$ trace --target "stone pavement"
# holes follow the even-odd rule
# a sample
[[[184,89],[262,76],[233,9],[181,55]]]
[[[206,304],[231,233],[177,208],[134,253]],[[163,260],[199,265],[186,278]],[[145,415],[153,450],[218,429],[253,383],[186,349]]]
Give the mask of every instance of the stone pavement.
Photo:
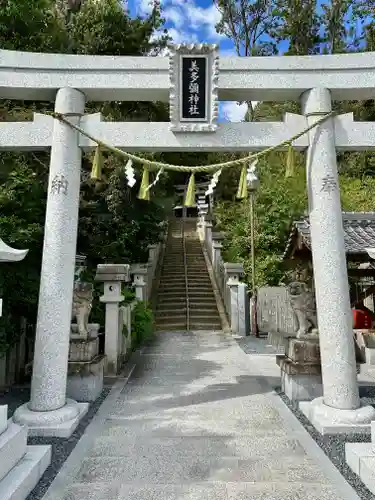
[[[44,500],[298,500],[353,500],[359,498],[301,425],[272,390],[279,382],[278,372],[273,355],[246,354],[232,337],[220,333],[201,332],[194,334],[162,333],[153,346],[145,348],[129,379],[118,379],[114,388],[45,495]]]

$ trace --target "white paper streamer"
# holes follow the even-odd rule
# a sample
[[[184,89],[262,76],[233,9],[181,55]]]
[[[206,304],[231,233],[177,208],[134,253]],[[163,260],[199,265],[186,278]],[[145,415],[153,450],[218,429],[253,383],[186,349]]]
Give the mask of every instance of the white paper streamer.
[[[211,194],[213,194],[215,188],[217,184],[222,171],[222,169],[220,169],[214,173],[212,177],[209,185],[208,188],[205,193],[205,196],[207,196]]]
[[[253,182],[258,180],[258,178],[255,172],[256,172],[256,167],[258,162],[257,158],[253,163],[250,164],[247,170],[247,181],[248,183]]]
[[[157,173],[155,180],[150,184],[146,190],[147,193],[157,182],[158,182],[160,177],[164,170],[163,166]]]
[[[126,165],[125,170],[127,181],[129,187],[133,187],[136,183],[135,172],[134,168],[132,166],[132,161],[133,160],[129,159]]]

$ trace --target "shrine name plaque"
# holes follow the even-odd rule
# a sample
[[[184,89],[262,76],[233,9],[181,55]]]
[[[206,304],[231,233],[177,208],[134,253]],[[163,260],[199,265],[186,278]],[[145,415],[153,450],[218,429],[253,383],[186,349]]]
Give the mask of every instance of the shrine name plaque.
[[[181,121],[207,121],[207,101],[206,97],[207,91],[207,58],[203,57],[182,56],[182,67],[181,76],[182,80],[181,85]]]
[[[182,44],[170,46],[170,112],[171,130],[175,132],[215,132],[217,128],[218,106],[218,82],[219,66],[217,46],[209,44]]]

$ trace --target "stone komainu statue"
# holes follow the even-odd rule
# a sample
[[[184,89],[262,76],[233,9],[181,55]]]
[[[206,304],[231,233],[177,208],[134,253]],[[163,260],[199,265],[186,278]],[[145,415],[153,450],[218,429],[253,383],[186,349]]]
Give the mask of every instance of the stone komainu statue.
[[[309,288],[306,283],[297,281],[289,284],[288,287],[291,306],[297,318],[298,323],[297,338],[300,338],[307,335],[317,333],[317,317],[315,295],[313,289]],[[365,358],[357,342],[353,330],[353,337],[356,361],[358,365],[360,363],[365,363]]]
[[[89,316],[91,311],[93,298],[93,285],[90,283],[75,283],[73,295],[72,314],[72,320],[76,319],[77,323],[78,333],[83,337],[87,338],[89,332],[88,328],[88,324]]]
[[[317,322],[316,305],[314,291],[308,287],[306,283],[296,281],[288,284],[288,289],[290,298],[290,302],[298,323],[297,338],[313,333],[311,331],[317,328]]]

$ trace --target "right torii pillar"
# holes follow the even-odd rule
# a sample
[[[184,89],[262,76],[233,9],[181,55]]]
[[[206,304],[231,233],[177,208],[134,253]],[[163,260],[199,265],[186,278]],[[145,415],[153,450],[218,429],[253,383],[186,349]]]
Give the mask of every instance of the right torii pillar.
[[[311,239],[321,356],[323,388],[323,397],[307,402],[300,403],[300,408],[321,434],[348,432],[357,432],[370,429],[370,422],[375,419],[375,409],[371,406],[362,406],[359,396],[353,335],[352,314],[350,306],[349,290],[339,183],[336,157],[335,136],[333,119],[329,118],[309,132],[310,145],[308,149],[306,169]],[[332,110],[331,92],[325,88],[315,88],[305,92],[302,96],[302,109],[310,126]]]

